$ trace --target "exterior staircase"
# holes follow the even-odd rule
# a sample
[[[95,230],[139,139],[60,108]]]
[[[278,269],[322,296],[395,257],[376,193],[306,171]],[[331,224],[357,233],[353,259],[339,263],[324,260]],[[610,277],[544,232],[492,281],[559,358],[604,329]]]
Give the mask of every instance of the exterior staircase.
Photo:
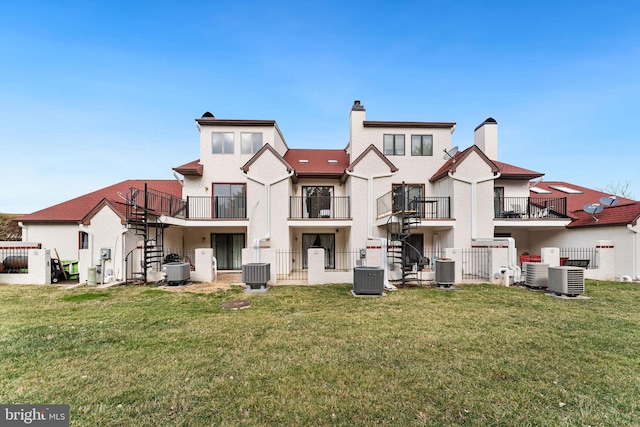
[[[418,273],[425,265],[429,265],[429,259],[424,257],[420,251],[408,241],[412,233],[421,223],[421,216],[420,211],[416,209],[417,205],[414,200],[406,204],[406,193],[403,182],[402,190],[395,199],[395,206],[392,213],[387,222],[387,240],[388,244],[387,253],[388,264],[392,266],[394,271],[399,269],[401,274],[398,285],[404,287],[413,284],[421,284]]]
[[[149,271],[160,271],[164,255],[163,245],[165,224],[160,223],[157,218],[164,213],[157,209],[158,202],[153,191],[148,189],[146,182],[143,190],[132,187],[126,197],[127,201],[126,218],[128,227],[131,232],[140,238],[139,244],[127,254],[125,261],[127,271],[126,276],[126,282],[147,283]],[[134,261],[140,259],[139,264]]]

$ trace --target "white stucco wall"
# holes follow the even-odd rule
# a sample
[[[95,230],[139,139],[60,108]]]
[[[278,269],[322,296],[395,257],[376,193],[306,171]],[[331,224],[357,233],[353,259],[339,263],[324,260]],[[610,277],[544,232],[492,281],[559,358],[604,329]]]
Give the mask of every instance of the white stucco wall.
[[[624,226],[604,226],[600,227],[592,227],[532,232],[529,236],[529,248],[534,250],[543,247],[595,247],[599,241],[604,240],[614,241],[615,271],[615,276],[609,279],[617,279],[624,275],[633,276],[635,263],[637,275],[637,267],[640,263],[637,251],[634,260],[634,239],[637,239],[637,235],[633,233]]]
[[[196,182],[185,184],[184,192],[191,196],[212,196],[211,183],[244,183],[246,179],[240,168],[252,158],[254,154],[242,154],[241,145],[241,133],[263,133],[263,145],[268,144],[280,151],[285,147],[281,138],[277,134],[274,126],[244,126],[240,127],[230,126],[201,126],[200,137],[200,161],[203,165],[203,175],[201,179],[201,184]],[[225,133],[229,132],[234,134],[234,154],[212,154],[212,136],[214,132],[219,133]]]
[[[40,242],[43,248],[50,249],[52,257],[56,257],[54,249],[57,249],[61,259],[70,260],[77,259],[78,255],[79,236],[78,233],[80,230],[78,224],[58,223],[54,224],[50,223],[35,224],[27,223],[26,228],[22,235],[24,241],[35,242]]]

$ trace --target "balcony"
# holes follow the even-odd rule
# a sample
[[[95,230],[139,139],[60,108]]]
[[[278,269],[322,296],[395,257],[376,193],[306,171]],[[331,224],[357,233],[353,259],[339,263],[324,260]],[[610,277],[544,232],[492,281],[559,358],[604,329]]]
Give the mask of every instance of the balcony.
[[[186,219],[193,219],[246,219],[246,198],[232,196],[228,197],[188,196],[186,203]]]
[[[337,196],[290,196],[289,215],[290,219],[351,219],[350,201],[350,197],[346,196],[339,197]]]
[[[418,212],[418,216],[423,219],[450,219],[450,197],[415,197],[407,199],[405,210],[413,210]],[[378,218],[390,215],[395,212],[402,210],[401,203],[397,193],[394,202],[394,196],[393,192],[389,192],[377,199],[377,216]]]
[[[521,219],[559,219],[568,218],[567,213],[567,208],[566,197],[558,197],[554,198],[544,197],[494,197],[494,218]]]

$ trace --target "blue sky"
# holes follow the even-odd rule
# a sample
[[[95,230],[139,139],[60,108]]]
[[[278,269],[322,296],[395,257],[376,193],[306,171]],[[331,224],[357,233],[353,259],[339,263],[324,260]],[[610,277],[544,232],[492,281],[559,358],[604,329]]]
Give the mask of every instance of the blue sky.
[[[592,1],[417,1],[371,2],[189,1],[35,1],[3,2],[0,6],[0,91],[0,212],[29,213],[126,179],[173,179],[171,168],[199,158],[198,135],[194,120],[208,110],[221,119],[276,119],[290,148],[343,148],[349,140],[348,115],[354,100],[360,98],[370,120],[457,121],[453,144],[465,148],[473,143],[473,129],[490,116],[499,123],[499,160],[545,173],[545,180],[561,180],[597,189],[629,182],[634,198],[640,198],[640,16],[640,3],[633,1],[598,2]]]

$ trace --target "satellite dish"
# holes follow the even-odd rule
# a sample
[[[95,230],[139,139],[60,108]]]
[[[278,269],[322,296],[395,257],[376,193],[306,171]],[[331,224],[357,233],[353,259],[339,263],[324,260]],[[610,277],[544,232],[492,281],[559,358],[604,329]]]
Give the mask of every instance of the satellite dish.
[[[606,196],[599,199],[600,204],[604,205],[605,206],[614,206],[618,204],[619,203],[619,199],[614,195],[609,195],[611,196]]]
[[[597,222],[598,220],[599,219],[595,217],[595,214],[602,212],[604,208],[602,205],[595,203],[591,203],[593,204],[587,204],[583,206],[583,210],[588,213],[592,215],[593,219]]]
[[[443,150],[445,154],[443,157],[444,161],[445,160],[453,159],[455,162],[455,156],[458,151],[458,147],[456,145],[449,150],[443,149],[445,150]]]
[[[583,206],[583,210],[588,213],[593,215],[602,212],[604,208],[602,205],[595,203],[591,203],[593,204],[587,204]]]

